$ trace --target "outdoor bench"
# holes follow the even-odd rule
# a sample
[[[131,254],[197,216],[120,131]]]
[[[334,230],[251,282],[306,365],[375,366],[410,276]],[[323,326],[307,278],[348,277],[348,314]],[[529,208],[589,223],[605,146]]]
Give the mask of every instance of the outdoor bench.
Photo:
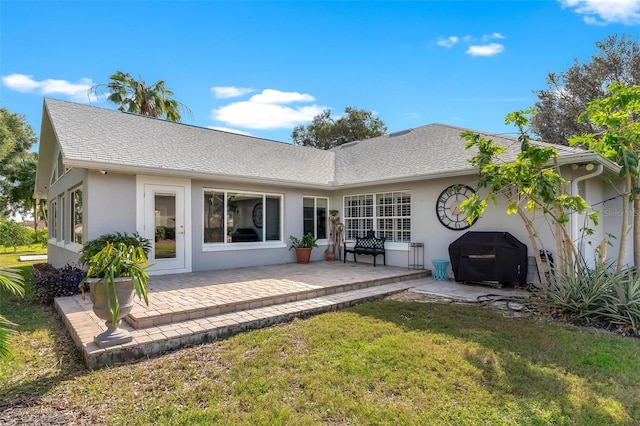
[[[383,264],[386,265],[385,249],[384,245],[386,238],[376,238],[374,230],[367,231],[367,237],[356,237],[356,244],[352,247],[347,247],[346,241],[344,244],[344,252],[343,263],[346,263],[346,257],[347,253],[354,253],[354,262],[357,262],[356,255],[362,254],[371,255],[373,256],[373,265],[376,266],[376,259],[377,255],[383,255]]]

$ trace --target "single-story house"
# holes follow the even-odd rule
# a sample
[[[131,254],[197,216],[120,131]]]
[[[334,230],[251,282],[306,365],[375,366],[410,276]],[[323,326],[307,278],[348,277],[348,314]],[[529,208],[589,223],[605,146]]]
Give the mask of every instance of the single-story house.
[[[319,239],[319,248],[313,251],[312,260],[320,260],[329,241],[328,212],[335,209],[345,226],[344,237],[348,242],[372,229],[380,236],[386,236],[387,265],[406,266],[411,262],[408,242],[424,243],[424,265],[430,268],[432,259],[448,258],[448,246],[466,231],[507,231],[532,249],[519,216],[506,214],[504,205],[493,206],[469,229],[463,217],[442,206],[474,189],[478,172],[467,162],[474,152],[466,150],[460,135],[464,129],[442,124],[433,124],[346,144],[327,151],[85,105],[48,98],[44,99],[35,196],[48,201],[49,213],[48,260],[57,267],[76,260],[83,243],[108,232],[137,232],[153,242],[151,274],[174,273],[295,262],[295,253],[289,250],[289,237],[311,232]],[[581,247],[587,257],[593,257],[594,250],[606,234],[619,234],[621,203],[616,187],[605,182],[604,175],[617,173],[617,166],[599,155],[571,147],[555,146],[559,153],[558,162],[573,192],[577,191],[601,213],[602,221]],[[516,138],[478,132],[506,147],[505,159],[516,158],[520,145]],[[538,220],[539,230],[549,249],[555,247],[548,225]],[[572,239],[580,238],[583,219],[572,214]],[[617,247],[609,249],[609,258],[616,258]],[[359,256],[358,261],[371,261],[368,256]]]

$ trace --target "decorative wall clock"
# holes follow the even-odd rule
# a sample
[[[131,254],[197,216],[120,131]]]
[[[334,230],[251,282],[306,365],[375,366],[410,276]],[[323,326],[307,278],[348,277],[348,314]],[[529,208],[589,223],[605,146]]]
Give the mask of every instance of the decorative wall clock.
[[[261,202],[259,202],[254,206],[252,214],[252,217],[254,225],[258,228],[262,228],[263,226],[263,206]]]
[[[468,228],[476,222],[477,218],[471,224],[467,220],[467,216],[460,208],[461,203],[472,196],[475,192],[471,187],[461,184],[457,184],[447,187],[439,196],[436,205],[436,212],[439,220],[446,228],[454,230],[463,230]]]

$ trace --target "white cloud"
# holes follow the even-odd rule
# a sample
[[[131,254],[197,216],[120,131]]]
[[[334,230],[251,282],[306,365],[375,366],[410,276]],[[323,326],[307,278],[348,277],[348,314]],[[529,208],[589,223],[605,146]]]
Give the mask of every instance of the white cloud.
[[[290,128],[311,121],[314,117],[327,108],[315,105],[294,108],[280,105],[272,104],[258,103],[250,101],[243,101],[230,104],[213,110],[211,117],[216,120],[235,126],[243,128],[258,129],[267,129]]]
[[[436,41],[436,44],[441,47],[450,48],[459,43],[467,46],[466,53],[473,56],[494,56],[504,51],[504,45],[500,43],[488,43],[492,40],[496,39],[501,40],[506,38],[504,35],[498,32],[495,32],[483,35],[480,37],[468,35],[461,37],[457,36],[441,37]]]
[[[504,45],[497,43],[491,43],[487,45],[474,45],[470,46],[465,53],[466,53],[472,56],[493,56],[498,54],[504,51]]]
[[[12,74],[2,77],[2,84],[7,87],[13,90],[25,93],[37,93],[45,95],[58,94],[66,95],[74,100],[87,102],[90,100],[87,94],[89,90],[94,84],[92,80],[87,78],[83,78],[77,83],[72,83],[65,80],[47,79],[39,81],[33,79],[33,76],[22,74]]]
[[[459,37],[455,36],[449,36],[451,37],[444,38],[440,37],[436,43],[436,44],[442,47],[449,48],[453,47],[459,41]]]
[[[244,95],[255,91],[255,89],[249,88],[242,88],[231,86],[217,86],[210,89],[213,91],[216,98],[221,99],[239,97]]]
[[[584,15],[584,21],[589,24],[604,25],[614,23],[620,23],[628,25],[635,25],[640,24],[640,0],[559,0],[563,8],[573,8],[577,14]]]
[[[483,42],[486,42],[493,39],[502,39],[506,38],[500,33],[496,32],[493,33],[488,35],[483,35],[482,38]]]
[[[242,131],[237,129],[219,126],[208,126],[209,129],[217,130],[226,132],[249,136],[253,136],[251,133]]]
[[[271,89],[265,89],[261,93],[254,95],[247,100],[231,103],[212,110],[211,118],[231,126],[250,129],[272,129],[291,128],[310,121],[328,107],[316,105],[296,106],[286,105],[299,102],[312,102],[316,99],[312,95],[296,92],[287,92]],[[219,129],[227,129],[236,133],[242,133],[228,128],[215,127]]]
[[[265,89],[261,93],[251,97],[250,102],[253,102],[263,104],[285,104],[295,102],[311,102],[315,100],[315,98],[308,94],[303,94],[296,92],[286,92],[270,89]]]

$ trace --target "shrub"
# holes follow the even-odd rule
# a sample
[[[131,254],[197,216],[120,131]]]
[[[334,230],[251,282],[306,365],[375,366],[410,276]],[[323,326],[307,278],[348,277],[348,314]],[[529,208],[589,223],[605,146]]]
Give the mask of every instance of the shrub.
[[[611,271],[611,267],[601,263],[592,268],[584,266],[573,274],[559,277],[556,282],[543,289],[544,301],[545,305],[558,312],[565,318],[571,321],[601,325],[627,335],[640,335],[640,274],[632,270]]]
[[[141,247],[144,252],[145,256],[148,256],[151,250],[151,244],[149,240],[140,236],[136,231],[132,236],[125,233],[116,232],[109,234],[104,234],[97,238],[89,241],[85,243],[80,253],[80,262],[87,264],[92,257],[106,247],[108,243],[112,243],[117,246],[120,242],[128,246]]]
[[[31,281],[34,294],[34,300],[39,303],[46,304],[52,304],[55,297],[70,296],[80,293],[79,284],[84,278],[87,273],[83,270],[68,264],[62,268],[56,268],[47,263],[33,265],[34,271]],[[84,289],[88,291],[88,286]]]

